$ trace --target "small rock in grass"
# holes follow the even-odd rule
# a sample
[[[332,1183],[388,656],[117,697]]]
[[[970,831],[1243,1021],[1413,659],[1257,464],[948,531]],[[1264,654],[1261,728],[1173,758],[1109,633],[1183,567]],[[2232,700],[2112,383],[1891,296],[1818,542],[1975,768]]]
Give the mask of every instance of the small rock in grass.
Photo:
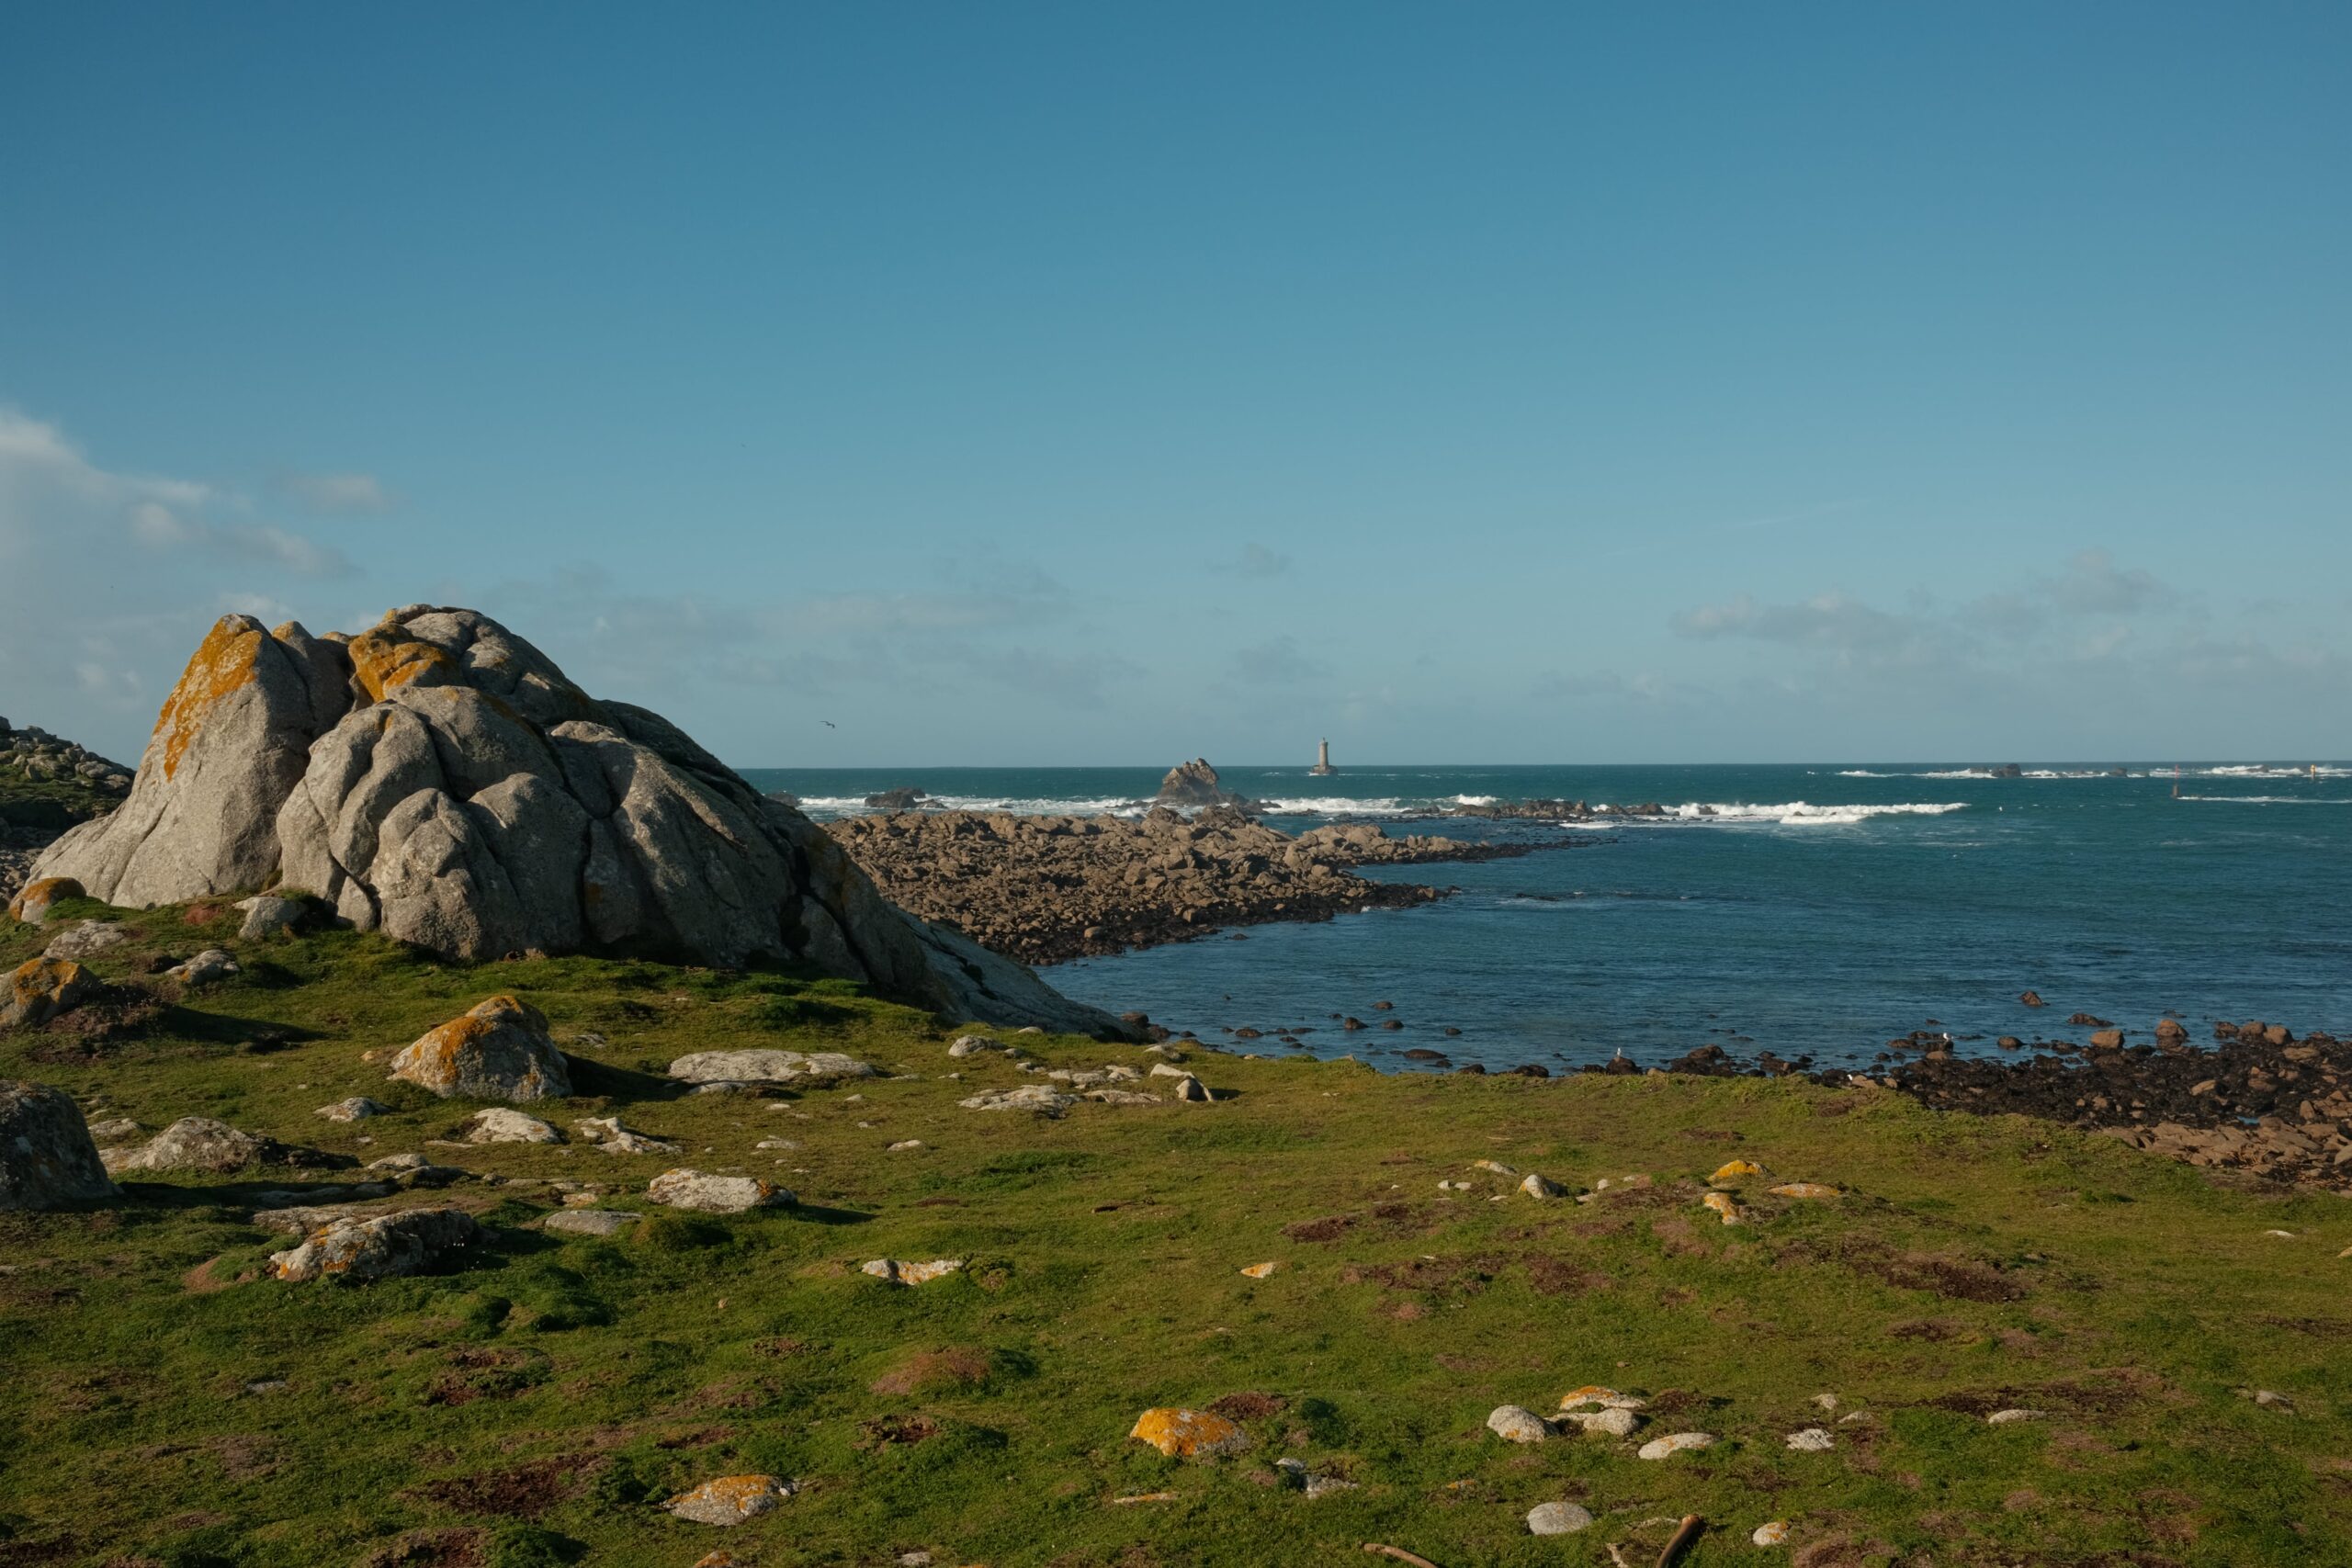
[[[1804,1200],[1817,1200],[1838,1196],[1838,1189],[1826,1184],[1807,1181],[1799,1181],[1774,1186],[1769,1190],[1774,1195],[1785,1198]]]
[[[2251,1397],[2258,1406],[2278,1409],[2290,1413],[2295,1410],[2294,1402],[2288,1395],[2270,1390],[2259,1389],[2254,1391]]]
[[[988,1091],[958,1101],[962,1108],[981,1111],[1022,1111],[1055,1114],[1078,1101],[1076,1097],[1059,1092],[1046,1084],[1032,1084],[1011,1089]]]
[[[130,1118],[114,1118],[90,1124],[88,1130],[95,1140],[110,1143],[121,1142],[137,1136],[141,1130],[141,1124]]]
[[[0,1079],[0,1210],[51,1210],[119,1196],[74,1100],[62,1090],[26,1080]]]
[[[2008,1408],[1988,1414],[1984,1420],[1991,1425],[2004,1425],[2038,1420],[2042,1416],[2042,1412],[2023,1408]]]
[[[239,901],[233,907],[245,911],[245,917],[240,927],[239,938],[245,941],[259,941],[291,930],[307,914],[307,906],[301,901],[262,893]]]
[[[1575,1410],[1589,1404],[1596,1408],[1617,1408],[1638,1411],[1645,1407],[1646,1401],[1641,1397],[1623,1393],[1614,1389],[1600,1385],[1584,1385],[1563,1395],[1560,1402],[1562,1411]]]
[[[568,1063],[549,1037],[545,1015],[510,996],[492,996],[459,1016],[421,1035],[393,1058],[390,1077],[420,1086],[441,1097],[519,1103],[571,1094]]]
[[[600,1237],[611,1236],[628,1229],[639,1221],[639,1215],[617,1211],[589,1208],[568,1208],[550,1213],[541,1225],[544,1230],[564,1234]]]
[[[783,1138],[772,1137],[760,1140],[755,1145],[755,1149],[789,1151],[797,1149],[801,1146],[793,1140]]]
[[[712,1213],[738,1213],[759,1208],[792,1205],[797,1201],[790,1190],[751,1177],[711,1175],[689,1168],[674,1168],[655,1177],[646,1189],[649,1199],[671,1207]]]
[[[1238,1424],[1211,1413],[1174,1407],[1155,1407],[1143,1413],[1129,1434],[1131,1439],[1145,1441],[1168,1457],[1199,1458],[1240,1451],[1250,1446],[1248,1435]]]
[[[562,1135],[556,1128],[542,1120],[506,1107],[492,1107],[476,1113],[465,1125],[461,1135],[464,1142],[476,1145],[516,1143],[544,1145],[561,1143]]]
[[[207,984],[241,972],[240,967],[226,951],[215,948],[202,951],[187,960],[164,971],[165,977],[180,980],[187,987]]]
[[[717,1478],[669,1500],[663,1506],[675,1517],[694,1522],[718,1526],[734,1526],[767,1513],[796,1494],[796,1483],[772,1474],[746,1474]]]
[[[861,1272],[900,1285],[913,1286],[926,1283],[959,1270],[964,1267],[964,1259],[936,1259],[926,1262],[913,1262],[884,1258],[866,1261],[861,1265]]]
[[[387,1113],[390,1108],[368,1096],[354,1096],[330,1105],[318,1108],[313,1114],[336,1122],[351,1122]]]
[[[1489,1159],[1481,1159],[1474,1163],[1474,1168],[1507,1179],[1514,1178],[1520,1174],[1515,1168],[1504,1163]]]
[[[1441,1191],[1468,1191],[1472,1190],[1472,1184],[1466,1181],[1459,1181],[1450,1179],[1442,1178],[1436,1183]]]
[[[1808,1452],[1826,1451],[1834,1448],[1834,1438],[1827,1429],[1814,1426],[1786,1435],[1785,1446],[1792,1450]]]
[[[1531,1197],[1542,1200],[1557,1199],[1565,1194],[1565,1189],[1539,1173],[1531,1172],[1520,1185],[1520,1190]]]
[[[1550,1428],[1542,1416],[1523,1407],[1512,1404],[1504,1404],[1495,1408],[1487,1419],[1487,1427],[1507,1441],[1527,1443],[1542,1441],[1549,1435]]]
[[[1760,1547],[1777,1547],[1786,1543],[1791,1529],[1787,1521],[1776,1520],[1760,1525],[1752,1532],[1751,1540],[1754,1545]]]
[[[1729,1185],[1752,1178],[1763,1178],[1766,1173],[1758,1164],[1743,1159],[1733,1159],[1719,1167],[1709,1179],[1711,1185]]]
[[[52,939],[43,951],[42,957],[51,960],[79,960],[91,957],[127,940],[127,934],[120,927],[110,922],[91,919],[76,922]]]
[[[1831,1393],[1823,1393],[1813,1397],[1813,1404],[1826,1411],[1836,1411],[1839,1402],[1837,1395]]]
[[[876,1067],[843,1054],[828,1052],[809,1053],[775,1049],[698,1052],[676,1058],[669,1065],[668,1076],[688,1082],[783,1083],[814,1086],[878,1076]]]
[[[1637,1456],[1645,1461],[1662,1461],[1680,1451],[1703,1450],[1713,1446],[1717,1439],[1712,1434],[1691,1431],[1672,1434],[1657,1438],[1642,1446]]]
[[[1001,1043],[988,1036],[972,1034],[957,1037],[949,1046],[947,1054],[952,1058],[965,1058],[986,1052],[1001,1052],[1006,1049]]]
[[[906,1139],[888,1145],[886,1152],[896,1153],[920,1150],[925,1146],[921,1139]]]
[[[1703,1195],[1702,1201],[1703,1205],[1719,1215],[1724,1224],[1732,1225],[1743,1223],[1741,1215],[1730,1195],[1721,1191],[1710,1191]]]
[[[1629,1437],[1640,1424],[1642,1418],[1630,1408],[1611,1407],[1594,1411],[1573,1410],[1561,1412],[1556,1420],[1565,1425],[1572,1424],[1587,1434],[1600,1433],[1614,1437]]]
[[[625,1127],[616,1116],[582,1119],[574,1125],[583,1139],[605,1153],[616,1155],[672,1154],[678,1151],[679,1145],[673,1142],[652,1137]]]
[[[1573,1533],[1588,1529],[1593,1522],[1593,1517],[1587,1509],[1576,1504],[1563,1501],[1555,1501],[1538,1505],[1526,1515],[1525,1521],[1530,1533],[1542,1536]]]
[[[176,1120],[139,1150],[126,1152],[107,1151],[108,1168],[115,1173],[187,1169],[220,1173],[232,1172],[263,1161],[277,1151],[269,1140],[240,1131],[212,1117],[187,1117]]]
[[[1244,1267],[1239,1271],[1243,1276],[1257,1280],[1261,1280],[1271,1277],[1279,1268],[1279,1261],[1266,1261]]]
[[[418,1209],[369,1217],[351,1216],[333,1221],[293,1249],[271,1255],[270,1263],[276,1278],[300,1283],[329,1277],[356,1282],[412,1275],[447,1261],[451,1256],[484,1238],[485,1233],[471,1215],[458,1210]]]
[[[21,964],[11,973],[5,990],[0,990],[0,1028],[37,1028],[76,1007],[100,990],[96,976],[78,963],[66,959],[37,958]]]

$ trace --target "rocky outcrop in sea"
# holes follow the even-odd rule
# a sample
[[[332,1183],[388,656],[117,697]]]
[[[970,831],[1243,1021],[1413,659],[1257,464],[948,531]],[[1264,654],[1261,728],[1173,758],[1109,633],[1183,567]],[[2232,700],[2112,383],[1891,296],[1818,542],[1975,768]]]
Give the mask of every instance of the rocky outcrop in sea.
[[[1498,858],[1590,841],[1577,839],[1477,842],[1431,836],[1390,839],[1377,824],[1324,826],[1291,838],[1228,807],[1212,807],[1189,818],[1170,808],[1154,808],[1138,820],[1116,817],[1033,817],[962,811],[903,813],[838,819],[826,828],[894,900],[929,919],[953,923],[980,944],[1029,963],[1044,964],[1204,936],[1226,927],[1288,920],[1320,920],[1367,908],[1411,907],[1444,897],[1441,888],[1376,882],[1353,874],[1353,867]]]
[[[114,813],[70,830],[40,857],[35,876],[70,878],[90,896],[132,908],[275,887],[314,894],[342,920],[460,960],[579,951],[639,953],[723,966],[802,962],[956,1018],[1097,1033],[1116,1032],[1115,1020],[1061,997],[1020,965],[892,907],[833,840],[789,806],[765,798],[659,714],[588,695],[529,642],[477,611],[412,604],[353,637],[227,615],[205,637],[164,705],[127,797]]]
[[[35,727],[15,727],[0,716],[0,900],[10,899],[28,880],[38,853],[68,829],[112,809],[130,791],[133,780],[130,771],[80,745]]]

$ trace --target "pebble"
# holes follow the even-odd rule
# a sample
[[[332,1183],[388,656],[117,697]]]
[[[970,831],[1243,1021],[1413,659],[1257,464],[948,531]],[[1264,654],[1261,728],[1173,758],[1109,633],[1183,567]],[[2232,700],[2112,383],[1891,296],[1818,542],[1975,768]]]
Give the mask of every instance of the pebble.
[[[1573,1410],[1588,1404],[1600,1408],[1614,1408],[1635,1411],[1645,1408],[1647,1401],[1639,1397],[1623,1393],[1614,1389],[1600,1385],[1584,1385],[1561,1396],[1560,1406],[1563,1411]]]
[[[897,1153],[922,1149],[925,1145],[921,1139],[909,1139],[893,1143],[888,1146],[887,1152]]]
[[[1657,1438],[1642,1446],[1638,1452],[1638,1458],[1648,1461],[1662,1461],[1679,1451],[1702,1450],[1713,1446],[1717,1439],[1711,1434],[1692,1431],[1672,1434]]]
[[[1490,1159],[1481,1159],[1474,1163],[1474,1168],[1508,1179],[1515,1177],[1519,1174],[1515,1168],[1506,1164]]]
[[[1786,1447],[1792,1450],[1807,1452],[1827,1451],[1834,1447],[1834,1439],[1829,1430],[1814,1426],[1788,1434],[1785,1439]]]
[[[1786,1543],[1790,1531],[1788,1521],[1775,1520],[1758,1527],[1751,1536],[1752,1543],[1759,1547],[1776,1547]]]
[[[316,1110],[314,1114],[334,1122],[350,1122],[386,1113],[390,1108],[367,1096],[356,1096]]]
[[[1494,1408],[1485,1423],[1490,1430],[1507,1441],[1527,1443],[1542,1441],[1549,1435],[1549,1427],[1540,1416],[1521,1406],[1507,1404]]]
[[[1458,1181],[1449,1179],[1441,1179],[1437,1185],[1441,1191],[1471,1191],[1472,1184],[1466,1181]]]
[[[1838,1189],[1826,1184],[1807,1181],[1799,1181],[1774,1186],[1769,1190],[1774,1195],[1785,1198],[1804,1200],[1817,1200],[1838,1196]]]
[[[1989,1425],[2006,1425],[2041,1419],[2041,1412],[2022,1408],[2009,1408],[1991,1413],[1984,1418]]]
[[[1279,1265],[1278,1261],[1266,1261],[1244,1267],[1239,1271],[1243,1276],[1258,1280],[1262,1280],[1270,1277],[1278,1270]]]
[[[1539,1173],[1530,1173],[1521,1184],[1520,1190],[1531,1197],[1542,1200],[1555,1199],[1565,1195],[1566,1189]]]
[[[1530,1533],[1542,1536],[1573,1533],[1588,1529],[1593,1522],[1593,1516],[1585,1508],[1573,1503],[1555,1501],[1538,1505],[1526,1515],[1526,1524]]]
[[[2258,1406],[2280,1409],[2291,1414],[2295,1408],[2293,1401],[2288,1396],[2271,1390],[2256,1390],[2251,1396]]]
[[[1813,1404],[1826,1411],[1836,1411],[1839,1402],[1837,1395],[1831,1393],[1823,1393],[1813,1397]]]

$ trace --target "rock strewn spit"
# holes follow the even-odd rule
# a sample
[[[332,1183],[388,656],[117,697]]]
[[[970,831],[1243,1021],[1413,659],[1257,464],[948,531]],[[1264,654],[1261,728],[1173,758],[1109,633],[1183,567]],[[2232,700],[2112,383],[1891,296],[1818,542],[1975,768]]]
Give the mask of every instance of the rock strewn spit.
[[[1432,837],[1393,839],[1369,823],[1325,827],[1292,838],[1224,806],[1190,818],[1158,807],[1137,820],[1113,817],[1020,817],[1005,813],[922,812],[842,818],[826,828],[893,900],[930,921],[954,924],[982,946],[1029,964],[1046,964],[1194,938],[1231,926],[1289,920],[1322,920],[1366,908],[1411,908],[1446,896],[1441,888],[1375,882],[1352,874],[1353,867],[1496,858],[1549,846],[1542,843],[1479,844]]]
[[[2260,1177],[2352,1191],[2352,1042],[2316,1032],[2299,1039],[2285,1027],[2256,1022],[2218,1026],[2214,1049],[2191,1048],[2178,1025],[2158,1031],[2157,1043],[2084,1049],[2058,1042],[2022,1060],[1968,1058],[1936,1050],[1891,1070],[1895,1086],[1932,1107],[1986,1114],[2021,1113],[2107,1133],[2145,1149],[2202,1167],[2229,1168]]]

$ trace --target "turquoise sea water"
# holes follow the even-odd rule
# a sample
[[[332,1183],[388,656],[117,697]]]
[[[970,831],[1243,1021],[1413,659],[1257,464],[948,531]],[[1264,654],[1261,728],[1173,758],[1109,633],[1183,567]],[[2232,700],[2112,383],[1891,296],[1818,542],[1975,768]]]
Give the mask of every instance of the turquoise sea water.
[[[1321,780],[1300,769],[1222,768],[1226,786],[1282,806],[1272,823],[1292,831],[1342,811],[1384,815],[1453,799],[1553,797],[1667,806],[1674,821],[1607,829],[1468,822],[1415,823],[1409,831],[1581,840],[1582,847],[1506,861],[1402,868],[1372,875],[1461,886],[1461,896],[1431,907],[1284,926],[1052,967],[1046,976],[1070,995],[1219,1040],[1225,1028],[1308,1024],[1310,1049],[1410,1070],[1398,1052],[1425,1045],[1462,1062],[1574,1064],[1622,1052],[1646,1064],[1710,1042],[1837,1064],[1867,1060],[1889,1037],[1938,1024],[1982,1050],[1999,1033],[2082,1039],[2064,1020],[2080,1009],[2145,1034],[2167,1009],[2189,1020],[2262,1018],[2301,1029],[2352,1027],[2352,767],[2232,762],[2184,765],[2177,801],[2172,765],[2029,765],[2022,778],[1984,778],[1955,765],[1352,768]],[[1153,792],[1158,769],[746,770],[760,788],[790,790],[819,816],[856,808],[867,792],[914,784],[957,805],[1017,811],[1113,809]],[[1406,1029],[1341,1034],[1331,1012],[1376,1021],[1385,998]],[[2030,987],[2052,1005],[2028,1010],[2016,998]]]

